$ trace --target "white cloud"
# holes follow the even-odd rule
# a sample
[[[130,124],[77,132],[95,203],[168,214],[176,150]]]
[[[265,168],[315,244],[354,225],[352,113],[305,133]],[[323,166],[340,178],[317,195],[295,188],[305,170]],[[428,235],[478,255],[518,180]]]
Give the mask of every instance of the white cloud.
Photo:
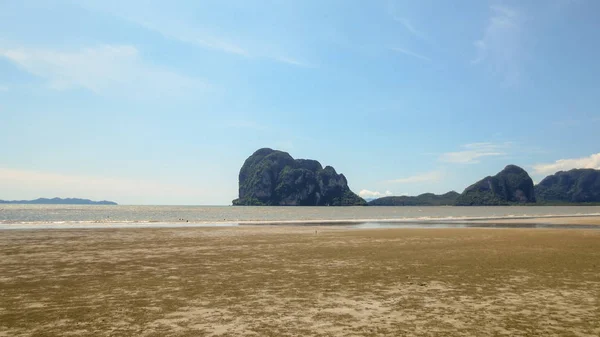
[[[177,95],[186,90],[196,90],[207,87],[201,81],[171,72],[146,63],[142,59],[139,52],[135,47],[127,45],[103,45],[68,51],[24,48],[0,49],[0,57],[4,57],[17,65],[24,70],[36,76],[46,79],[51,89],[62,90],[77,88],[84,88],[97,93],[104,93],[134,95]]]
[[[5,194],[13,190],[14,199],[22,199],[42,197],[81,197],[95,199],[105,199],[119,202],[131,200],[144,201],[176,199],[189,198],[198,199],[200,189],[184,186],[131,179],[76,175],[71,175],[60,173],[4,168],[0,168],[0,188]]]
[[[553,163],[539,164],[534,165],[533,167],[535,174],[542,174],[546,175],[553,174],[559,171],[565,171],[576,168],[600,169],[600,153],[596,153],[591,155],[587,157],[570,159],[559,159]]]
[[[440,180],[443,176],[443,172],[439,171],[432,171],[416,175],[397,179],[387,181],[388,183],[409,184],[414,183],[431,182],[435,182]]]
[[[388,190],[383,193],[376,191],[372,191],[364,189],[359,192],[359,196],[360,196],[363,198],[378,198],[388,196],[390,196],[394,194],[392,192]]]
[[[423,60],[431,62],[432,61],[431,59],[427,57],[411,51],[406,49],[395,47],[391,47],[390,50],[406,55]]]
[[[5,92],[9,90],[8,86],[2,85],[0,85],[0,92],[4,91]]]
[[[473,63],[478,64],[486,64],[492,73],[503,78],[503,82],[508,85],[514,85],[518,83],[521,73],[522,45],[521,47],[523,15],[517,9],[509,7],[496,5],[490,7],[491,14],[483,34],[482,38],[474,42],[478,54]]]
[[[462,146],[463,150],[461,151],[444,153],[439,158],[440,161],[449,163],[470,164],[479,163],[481,158],[495,156],[502,156],[507,154],[507,151],[513,144],[509,142],[501,143],[496,143],[482,142],[480,143],[476,143],[466,144]]]

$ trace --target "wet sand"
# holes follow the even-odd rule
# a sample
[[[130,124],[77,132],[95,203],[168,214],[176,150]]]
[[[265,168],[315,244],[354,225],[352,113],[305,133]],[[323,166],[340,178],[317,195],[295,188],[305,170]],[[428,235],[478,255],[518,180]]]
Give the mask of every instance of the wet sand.
[[[0,231],[0,336],[600,336],[600,230],[531,229],[392,229],[360,230],[337,227],[243,227],[226,228],[27,230]]]
[[[469,222],[476,223],[485,223],[508,224],[543,224],[566,225],[600,225],[600,216],[564,216],[560,217],[542,217],[522,218],[508,219],[486,220],[474,220]]]

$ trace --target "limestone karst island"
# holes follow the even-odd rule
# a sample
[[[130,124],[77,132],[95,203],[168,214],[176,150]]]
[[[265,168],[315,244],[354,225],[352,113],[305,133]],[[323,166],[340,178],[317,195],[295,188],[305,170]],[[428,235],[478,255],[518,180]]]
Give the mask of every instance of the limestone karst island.
[[[362,206],[366,205],[379,206],[440,206],[444,205],[465,206],[528,205],[550,205],[593,204],[600,203],[600,170],[588,169],[574,169],[566,172],[560,171],[543,179],[539,184],[535,185],[528,173],[521,166],[509,165],[495,175],[486,177],[469,186],[460,194],[454,191],[439,195],[425,193],[418,196],[388,196],[367,202],[349,189],[347,178],[330,166],[323,167],[317,160],[295,159],[288,153],[268,148],[262,148],[253,153],[244,163],[239,174],[239,198],[232,201],[233,205],[252,206]]]
[[[366,201],[351,191],[348,186],[347,180],[343,174],[338,174],[334,168],[330,166],[323,167],[318,161],[305,159],[294,159],[288,153],[267,148],[262,148],[253,153],[244,163],[239,174],[239,198],[233,201],[233,205],[304,206],[343,206],[366,205]]]

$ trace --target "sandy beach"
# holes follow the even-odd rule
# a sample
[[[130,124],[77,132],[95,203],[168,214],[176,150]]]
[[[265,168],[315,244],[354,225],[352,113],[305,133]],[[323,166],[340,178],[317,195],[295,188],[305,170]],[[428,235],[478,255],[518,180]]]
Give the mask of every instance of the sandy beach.
[[[0,336],[414,336],[599,336],[600,330],[600,230],[536,229],[392,229],[360,230],[337,227],[244,227],[223,228],[44,230],[2,230],[0,239]]]

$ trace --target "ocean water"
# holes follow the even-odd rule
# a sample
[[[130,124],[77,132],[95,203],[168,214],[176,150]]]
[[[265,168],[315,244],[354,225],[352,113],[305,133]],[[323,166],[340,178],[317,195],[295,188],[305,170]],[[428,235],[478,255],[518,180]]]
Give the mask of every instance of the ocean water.
[[[358,227],[386,226],[393,225],[397,227],[419,224],[437,225],[465,223],[472,220],[566,216],[600,215],[600,206],[552,206],[474,207],[325,207],[244,207],[222,206],[124,206],[60,205],[14,205],[0,205],[0,229],[21,228],[38,228],[125,227],[153,226],[170,227],[199,226],[233,226],[249,224],[307,224],[352,225]]]

